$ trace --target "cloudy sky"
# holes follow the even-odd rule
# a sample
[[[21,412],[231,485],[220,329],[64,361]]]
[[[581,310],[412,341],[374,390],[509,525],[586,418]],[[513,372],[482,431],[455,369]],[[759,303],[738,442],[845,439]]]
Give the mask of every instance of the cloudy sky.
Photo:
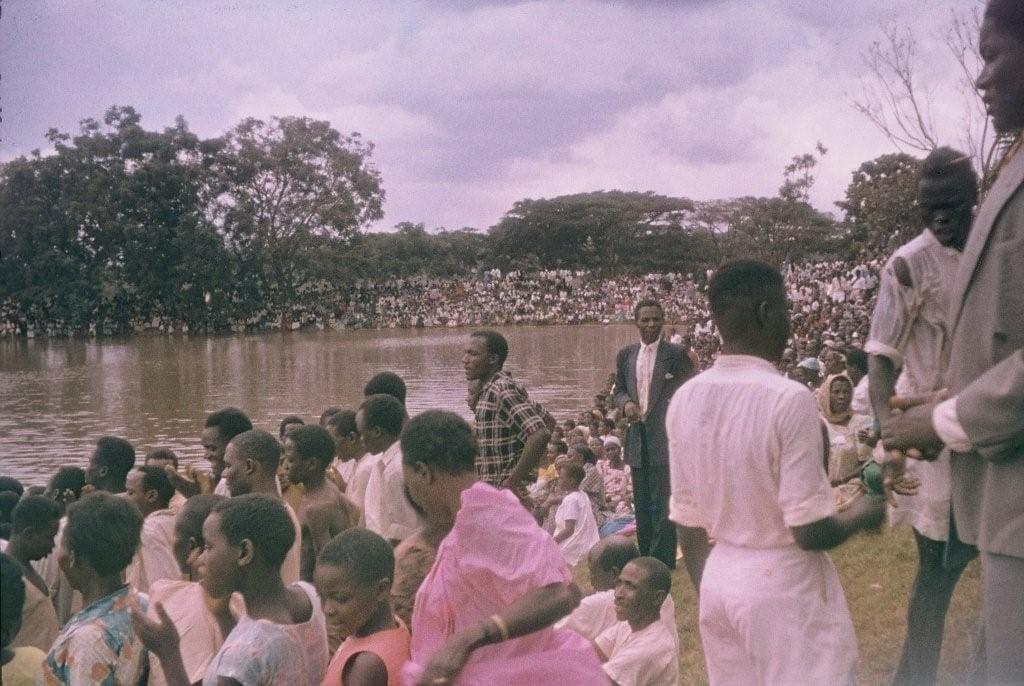
[[[200,135],[217,136],[245,116],[305,115],[326,119],[342,132],[358,131],[377,146],[374,155],[388,195],[381,230],[408,219],[434,227],[490,227],[516,200],[602,189],[649,190],[698,199],[776,193],[787,159],[821,142],[828,148],[812,201],[830,211],[859,163],[894,148],[849,106],[865,71],[861,56],[886,25],[913,25],[918,39],[922,81],[932,88],[937,126],[952,143],[963,107],[953,88],[956,75],[940,36],[954,8],[969,7],[974,0],[541,0],[522,2],[443,0],[346,2],[341,0],[21,0],[4,3],[0,27],[0,161],[46,146],[42,134],[51,126],[72,131],[81,117],[99,117],[110,104],[133,104],[149,129],[167,126],[180,113]]]

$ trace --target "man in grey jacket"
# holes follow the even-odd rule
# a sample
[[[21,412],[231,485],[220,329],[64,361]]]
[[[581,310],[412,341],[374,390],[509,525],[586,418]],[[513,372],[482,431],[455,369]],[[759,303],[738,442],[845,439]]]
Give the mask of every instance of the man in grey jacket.
[[[949,358],[945,381],[953,396],[940,404],[920,406],[892,419],[883,426],[883,444],[892,449],[918,448],[927,457],[943,443],[951,451],[954,535],[979,549],[982,561],[986,675],[990,683],[1024,683],[1024,652],[1021,648],[1024,631],[1024,384],[1024,156],[1019,140],[1011,147],[978,212],[953,285],[947,322]],[[989,0],[979,39],[984,68],[977,82],[998,133],[1010,134],[1024,129],[1024,4],[1019,0]]]

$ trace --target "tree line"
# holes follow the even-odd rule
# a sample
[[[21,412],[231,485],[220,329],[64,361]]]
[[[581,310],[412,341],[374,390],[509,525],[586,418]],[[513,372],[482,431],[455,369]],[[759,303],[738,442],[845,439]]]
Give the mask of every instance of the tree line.
[[[51,129],[46,135],[52,154],[33,153],[0,165],[0,306],[21,322],[56,323],[69,332],[127,333],[134,322],[159,317],[211,332],[264,311],[283,312],[307,284],[326,283],[341,291],[354,280],[412,276],[457,277],[488,269],[584,269],[606,275],[659,272],[698,272],[737,256],[753,256],[779,264],[816,257],[850,257],[912,234],[919,226],[913,198],[918,160],[902,152],[868,161],[855,171],[844,200],[842,221],[809,205],[808,195],[823,148],[792,158],[777,196],[706,200],[615,190],[518,201],[486,232],[472,228],[427,230],[424,223],[401,222],[392,233],[365,230],[383,217],[385,194],[382,177],[372,162],[373,145],[356,133],[342,135],[327,122],[303,117],[247,118],[218,138],[203,139],[191,131],[182,117],[164,131],[147,131],[134,107],[111,107],[101,120],[84,119],[75,135]]]

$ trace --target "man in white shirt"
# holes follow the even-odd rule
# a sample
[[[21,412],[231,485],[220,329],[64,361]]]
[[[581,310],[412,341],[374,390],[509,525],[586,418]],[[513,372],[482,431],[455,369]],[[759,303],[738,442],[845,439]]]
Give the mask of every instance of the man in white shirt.
[[[969,156],[949,148],[938,148],[923,161],[917,196],[925,225],[922,233],[895,251],[884,268],[868,341],[870,390],[873,413],[880,424],[889,421],[891,396],[925,396],[936,393],[942,386],[943,361],[942,352],[946,337],[945,319],[949,308],[950,292],[962,250],[969,234],[979,184]],[[918,570],[908,606],[907,634],[894,684],[935,683],[945,617],[953,591],[969,558],[963,555],[946,557],[952,489],[950,458],[945,452],[932,462],[912,461],[905,467],[906,475],[921,481],[916,495],[896,496],[891,522],[912,525],[918,550]],[[895,474],[903,472],[903,460],[896,460],[889,469]]]
[[[405,418],[405,408],[394,396],[387,394],[375,394],[366,398],[356,414],[356,425],[365,447],[379,457],[374,463],[367,485],[364,502],[364,516],[366,528],[377,533],[396,545],[419,527],[417,516],[405,498],[401,448],[398,440]]]
[[[356,424],[356,411],[346,409],[337,412],[328,418],[326,427],[335,444],[337,458],[334,467],[342,477],[345,485],[344,492],[347,498],[359,508],[361,519],[363,516],[365,491],[371,472],[368,459],[369,455],[359,435]]]
[[[776,369],[790,333],[789,309],[781,274],[770,265],[744,259],[722,266],[710,281],[708,295],[711,312],[723,340],[722,351],[714,366],[686,383],[674,396],[667,414],[671,484],[670,517],[681,525],[704,527],[716,542],[706,564],[700,593],[699,625],[711,684],[852,683],[857,657],[856,637],[837,572],[825,550],[834,547],[861,528],[880,525],[885,513],[883,500],[865,496],[837,515],[823,462],[822,430],[815,400],[807,388],[782,376]]]
[[[615,686],[676,686],[679,680],[677,638],[660,620],[660,610],[671,589],[671,570],[659,560],[651,557],[639,557],[626,564],[620,573],[614,592],[614,606],[618,622],[600,634],[594,642],[603,660],[603,669]]]
[[[139,592],[148,593],[151,585],[161,579],[181,580],[181,572],[173,551],[174,537],[175,513],[170,507],[170,502],[176,492],[163,467],[144,466],[132,470],[127,477],[125,495],[139,510],[144,518],[140,541],[137,551],[126,572],[127,581]]]
[[[253,429],[235,436],[228,444],[224,453],[223,479],[232,497],[253,493],[261,493],[281,500],[292,522],[295,536],[294,541],[280,569],[282,579],[287,586],[300,580],[302,536],[301,524],[292,507],[282,499],[276,476],[282,455],[282,449],[277,437],[267,432]]]
[[[586,558],[592,587],[595,592],[582,598],[580,603],[570,615],[556,623],[556,628],[566,628],[575,631],[591,641],[619,621],[616,615],[614,599],[614,589],[621,571],[629,562],[640,557],[639,550],[633,539],[620,535],[611,535],[601,540],[589,550]],[[660,610],[660,619],[672,635],[677,636],[674,601],[670,593],[665,597]]]

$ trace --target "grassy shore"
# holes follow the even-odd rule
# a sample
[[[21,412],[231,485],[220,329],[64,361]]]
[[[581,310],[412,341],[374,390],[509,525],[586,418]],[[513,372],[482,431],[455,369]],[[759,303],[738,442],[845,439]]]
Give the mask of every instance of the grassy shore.
[[[910,528],[903,527],[878,534],[861,534],[831,553],[840,574],[857,633],[860,659],[858,685],[889,685],[899,659],[906,628],[906,613],[909,591],[916,569],[917,555]],[[976,560],[969,565],[956,589],[947,618],[939,674],[939,684],[964,684],[974,645],[980,604],[980,569]],[[681,683],[688,686],[707,684],[704,658],[697,626],[696,597],[681,564],[674,573],[672,593],[676,602],[681,651],[680,660]],[[575,570],[577,579],[583,588],[590,588],[584,564]]]

